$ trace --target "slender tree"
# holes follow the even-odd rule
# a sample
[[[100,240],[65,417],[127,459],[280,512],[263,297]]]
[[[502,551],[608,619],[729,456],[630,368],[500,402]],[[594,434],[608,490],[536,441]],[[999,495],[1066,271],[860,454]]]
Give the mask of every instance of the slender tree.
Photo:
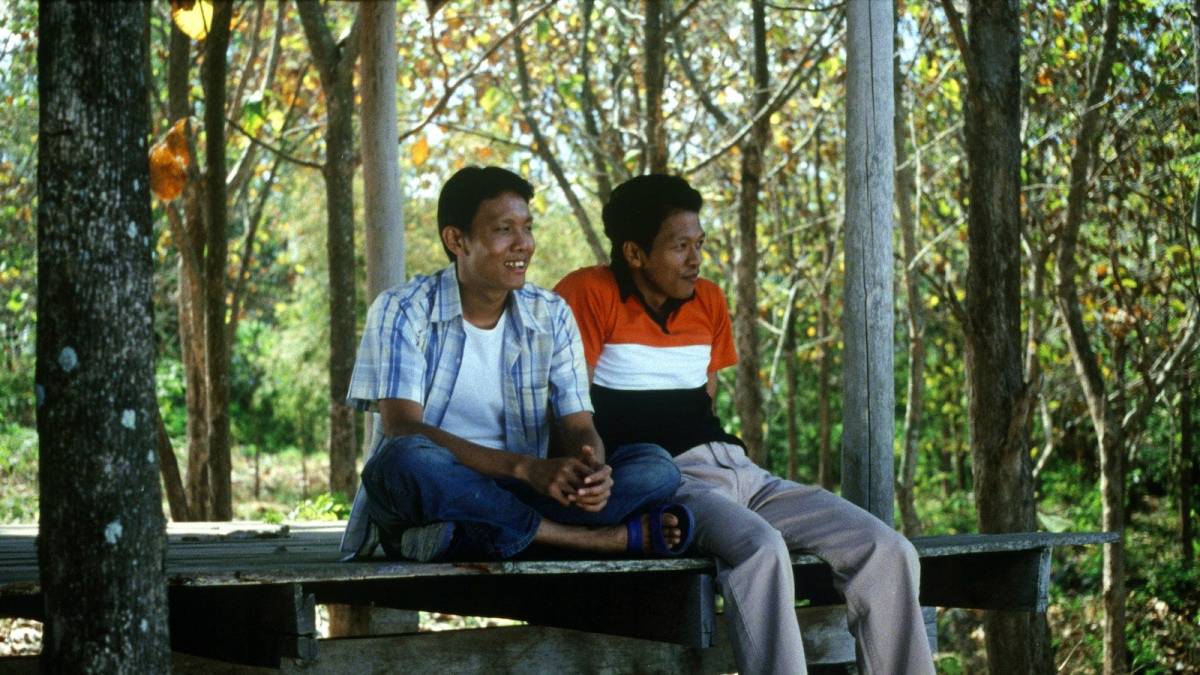
[[[746,444],[749,456],[761,465],[768,466],[763,434],[763,399],[759,376],[758,305],[757,297],[758,249],[757,227],[764,154],[770,135],[770,116],[762,113],[769,106],[770,92],[769,66],[766,42],[766,9],[763,0],[753,0],[752,27],[754,55],[753,127],[741,147],[741,179],[738,209],[738,256],[735,269],[735,289],[736,301],[733,323],[739,357],[736,373],[736,408],[741,421],[740,436]]]
[[[209,518],[224,521],[232,520],[231,461],[229,403],[230,348],[226,326],[226,273],[228,253],[228,223],[225,160],[225,114],[227,55],[232,17],[231,0],[214,0],[212,25],[206,39],[203,71],[207,165],[204,183],[207,209],[205,276],[207,383],[209,473],[212,503]]]
[[[1028,418],[1035,395],[1024,379],[1021,318],[1020,197],[1021,138],[1020,17],[1017,0],[994,2],[971,0],[966,35],[951,0],[942,0],[968,73],[964,116],[969,185],[966,307],[960,312],[964,329],[968,396],[968,424],[970,432],[975,495],[981,531],[990,533],[1028,531],[1036,527],[1028,443]],[[988,663],[1007,672],[1040,672],[1046,664],[1038,656],[1047,652],[1043,633],[1029,613],[987,612],[984,621]]]
[[[643,0],[644,16],[643,54],[644,60],[645,130],[646,155],[644,159],[650,173],[667,173],[668,167],[666,132],[663,117],[662,102],[665,83],[665,34],[663,28],[663,15],[666,6],[664,0]]]
[[[354,412],[342,402],[347,392],[355,358],[355,306],[353,177],[355,166],[353,123],[354,101],[353,79],[355,63],[361,46],[358,36],[361,14],[357,15],[350,33],[338,42],[332,37],[322,6],[314,0],[303,0],[297,4],[305,34],[319,72],[327,108],[324,175],[326,191],[330,318],[329,415],[330,491],[352,496],[357,486],[357,445]]]
[[[188,447],[187,481],[186,488],[190,519],[205,520],[212,508],[209,473],[207,369],[205,343],[206,298],[203,261],[206,236],[203,208],[203,186],[195,161],[189,163],[182,196],[182,209],[171,203],[166,208],[169,225],[179,253],[178,269],[179,289],[178,314],[180,351],[184,373]],[[169,41],[167,86],[169,123],[190,118],[192,111],[189,99],[190,39],[172,21]],[[193,138],[188,121],[184,128],[190,156],[195,157]]]
[[[146,74],[148,5],[142,2],[102,3],[41,2],[38,20],[38,296],[37,365],[40,511],[39,563],[46,615],[42,660],[45,672],[169,672],[164,524],[156,461],[152,309],[151,220],[147,139],[150,129]]]
[[[919,438],[924,397],[925,363],[925,320],[917,281],[916,258],[916,234],[919,212],[920,195],[917,189],[917,173],[919,149],[911,159],[908,154],[909,130],[909,114],[900,69],[900,51],[898,47],[893,58],[894,113],[894,129],[896,160],[895,188],[901,235],[901,275],[906,299],[907,355],[907,377],[901,469],[897,477],[896,493],[904,532],[909,537],[920,536],[922,528],[916,506],[914,491],[916,469],[919,457]]]

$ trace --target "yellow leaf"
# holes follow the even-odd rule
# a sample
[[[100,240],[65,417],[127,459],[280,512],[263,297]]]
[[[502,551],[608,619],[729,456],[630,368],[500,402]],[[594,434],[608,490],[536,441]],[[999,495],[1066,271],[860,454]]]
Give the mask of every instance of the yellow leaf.
[[[412,161],[414,166],[420,166],[429,158],[429,146],[426,138],[422,136],[414,145],[411,152]]]
[[[207,0],[172,0],[172,19],[179,29],[194,40],[201,40],[205,39],[210,28],[213,11],[211,3]]]

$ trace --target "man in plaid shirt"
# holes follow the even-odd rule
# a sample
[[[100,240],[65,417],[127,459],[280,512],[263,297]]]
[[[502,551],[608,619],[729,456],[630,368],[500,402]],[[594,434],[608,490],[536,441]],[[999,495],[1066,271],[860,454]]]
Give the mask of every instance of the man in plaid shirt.
[[[467,167],[450,178],[441,191],[438,208],[439,233],[451,265],[380,294],[370,309],[347,399],[360,410],[378,410],[384,435],[373,447],[342,547],[360,557],[371,553],[378,539],[388,556],[427,561],[454,559],[505,559],[535,543],[580,551],[679,554],[690,539],[690,516],[677,506],[660,507],[674,492],[681,477],[665,450],[649,443],[622,445],[608,454],[593,425],[587,371],[577,326],[567,304],[552,292],[524,281],[535,247],[528,204],[534,189],[525,179],[498,167]],[[553,425],[564,456],[547,457]]]

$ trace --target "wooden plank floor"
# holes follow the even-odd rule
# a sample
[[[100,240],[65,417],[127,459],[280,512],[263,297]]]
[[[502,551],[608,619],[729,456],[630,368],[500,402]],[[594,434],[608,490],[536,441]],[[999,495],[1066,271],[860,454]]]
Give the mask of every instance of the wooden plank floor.
[[[339,543],[345,521],[324,521],[273,525],[255,522],[201,523],[169,523],[167,564],[170,583],[176,586],[219,586],[399,579],[464,575],[537,575],[542,574],[695,571],[714,571],[712,559],[705,558],[669,558],[587,560],[533,560],[457,563],[422,563],[387,561],[378,557],[367,562],[339,563]],[[1114,533],[1027,533],[1006,535],[958,535],[915,538],[913,542],[922,559],[982,553],[1034,550],[1053,546],[1098,544],[1116,540]],[[39,592],[35,540],[38,528],[33,525],[0,525],[0,598],[35,595]],[[811,555],[797,554],[792,558],[795,566],[819,565],[820,561]]]
[[[167,563],[169,583],[176,586],[232,586],[271,583],[299,583],[467,575],[518,575],[676,571],[712,569],[712,560],[699,558],[576,560],[531,560],[492,562],[430,563],[388,561],[378,556],[370,561],[339,563],[341,554],[338,547],[345,521],[326,521],[272,525],[254,522],[210,523],[169,523]],[[35,594],[39,591],[35,539],[38,528],[33,525],[0,525],[0,597]]]

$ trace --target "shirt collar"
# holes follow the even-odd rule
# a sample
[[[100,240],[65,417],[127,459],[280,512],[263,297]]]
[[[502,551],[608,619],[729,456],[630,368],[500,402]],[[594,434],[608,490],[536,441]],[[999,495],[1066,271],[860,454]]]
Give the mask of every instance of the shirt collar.
[[[435,301],[434,321],[441,323],[463,318],[459,284],[457,280],[456,264],[452,261],[448,266],[439,271]],[[519,291],[511,291],[506,302],[510,326],[519,331],[528,329],[537,332],[544,332],[549,329],[536,320],[533,311],[528,302]]]
[[[631,296],[636,298],[651,318],[666,332],[669,318],[684,305],[695,298],[695,292],[687,298],[682,300],[671,298],[667,299],[660,311],[656,311],[649,306],[640,290],[637,286],[629,269],[625,266],[610,265],[610,269],[613,273],[616,280],[622,304]]]

